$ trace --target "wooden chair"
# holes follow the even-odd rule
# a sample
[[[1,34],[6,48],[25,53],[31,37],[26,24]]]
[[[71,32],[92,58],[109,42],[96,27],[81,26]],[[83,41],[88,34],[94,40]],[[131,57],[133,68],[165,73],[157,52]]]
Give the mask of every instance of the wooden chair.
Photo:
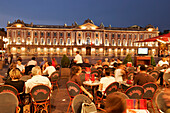
[[[127,74],[128,80],[133,80],[134,74],[134,72],[130,72]]]
[[[155,113],[155,111],[153,105],[153,99],[158,88],[158,87],[155,83],[151,82],[149,83],[147,83],[143,85],[144,91],[143,99],[146,99],[150,101],[152,106],[152,108],[154,112]]]
[[[0,86],[0,93],[5,92],[10,92],[17,96],[19,95],[18,90],[14,87],[10,85],[4,85]]]
[[[99,72],[96,70],[95,70],[90,73],[95,75],[94,76],[99,78]]]
[[[109,66],[107,65],[103,65],[103,69],[109,68]]]
[[[31,109],[35,111],[33,112],[36,113],[38,111],[46,111],[46,113],[48,113],[48,107],[49,105],[49,110],[50,108],[49,112],[51,112],[51,108],[50,101],[49,97],[50,97],[51,90],[48,86],[44,85],[38,85],[36,86],[35,86],[32,88],[30,93],[32,100],[33,108]]]
[[[144,90],[142,86],[140,86],[136,85],[138,86],[133,86],[127,89],[125,93],[130,99],[142,99],[144,92]]]
[[[159,72],[154,70],[155,71],[152,71],[148,74],[154,77],[156,81],[159,75]]]
[[[165,86],[167,87],[169,87],[170,83],[170,73],[164,73],[163,78],[163,79],[165,82]],[[167,85],[168,83],[168,86]]]
[[[20,109],[18,105],[19,105],[19,104],[17,96],[10,92],[4,92],[0,93],[0,112],[3,113],[19,113],[20,111]]]
[[[123,93],[129,88],[131,87],[124,84],[121,84],[121,92],[123,92]]]
[[[57,86],[58,92],[59,90],[58,82],[59,78],[59,72],[56,71],[52,73],[50,77],[50,80],[52,84],[53,88],[55,87],[53,86]]]
[[[151,65],[147,67],[147,72],[150,72],[154,70],[154,66]]]
[[[82,103],[85,102],[90,103],[93,101],[91,99],[83,94],[79,94],[75,96],[72,101],[72,109],[74,113],[81,113]],[[94,111],[97,111],[95,104],[94,106],[92,106]]]
[[[68,105],[67,113],[69,112],[69,109],[72,103],[72,101],[74,97],[82,92],[80,86],[74,82],[70,81],[69,80],[66,84],[66,89],[67,87],[68,94],[70,98],[69,107]]]

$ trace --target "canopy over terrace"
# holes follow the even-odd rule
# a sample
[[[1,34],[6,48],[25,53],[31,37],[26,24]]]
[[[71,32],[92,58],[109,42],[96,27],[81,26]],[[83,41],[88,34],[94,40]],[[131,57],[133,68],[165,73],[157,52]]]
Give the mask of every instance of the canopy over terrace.
[[[170,33],[166,34],[165,34],[158,36],[150,38],[144,40],[136,41],[136,43],[140,43],[141,41],[141,43],[146,42],[158,42],[159,46],[158,48],[159,48],[158,52],[159,50],[159,55],[164,56],[165,56],[169,55],[170,51]]]

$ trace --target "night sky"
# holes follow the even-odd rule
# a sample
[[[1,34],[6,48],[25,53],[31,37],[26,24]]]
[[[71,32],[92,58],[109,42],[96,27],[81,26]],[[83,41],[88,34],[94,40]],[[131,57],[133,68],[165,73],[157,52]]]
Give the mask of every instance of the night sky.
[[[106,27],[110,25],[113,27],[128,27],[136,24],[142,27],[144,27],[149,24],[151,24],[160,29],[161,31],[169,29],[170,31],[170,0],[0,0],[0,28],[7,26],[7,21],[13,22],[18,19],[20,19],[27,23],[39,24],[50,25],[63,25],[65,24],[70,25],[76,21],[79,25],[83,24],[84,20],[88,19],[88,18],[93,20],[94,24],[99,25],[102,21]]]

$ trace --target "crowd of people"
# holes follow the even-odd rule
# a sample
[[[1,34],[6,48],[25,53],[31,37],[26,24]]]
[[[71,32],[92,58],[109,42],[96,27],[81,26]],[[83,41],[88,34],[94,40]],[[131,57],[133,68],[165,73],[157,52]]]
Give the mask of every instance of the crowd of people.
[[[22,62],[22,58],[18,57],[16,62],[11,62],[11,63],[7,72],[7,76],[5,82],[5,84],[14,86],[18,91],[20,93],[24,92],[25,93],[29,93],[34,86],[42,84],[47,86],[52,89],[52,85],[51,84],[50,79],[49,79],[53,72],[57,71],[57,63],[55,58],[51,58],[51,61],[47,61],[47,58],[43,58],[43,60],[40,64],[39,67],[35,57],[32,57],[32,58],[27,64],[23,65]],[[97,90],[103,94],[106,89],[111,83],[116,82],[122,83],[124,82],[128,83],[129,79],[128,80],[129,67],[122,63],[122,61],[118,58],[115,60],[114,58],[110,59],[110,63],[108,58],[105,58],[103,62],[99,60],[94,64],[90,64],[89,59],[87,58],[82,59],[82,58],[78,51],[77,50],[75,58],[71,61],[70,69],[71,67],[71,72],[69,80],[78,84],[83,92],[92,99],[94,99],[93,95],[84,87],[82,81],[80,77],[83,68],[89,68],[91,72],[97,70],[99,69],[97,68],[102,68],[102,73],[97,77],[100,83],[99,87]],[[134,67],[135,75],[131,80],[132,80],[131,84],[134,85],[138,85],[142,86],[146,83],[151,82],[156,83],[157,80],[153,77],[148,74],[146,65],[140,65],[136,70]],[[122,104],[125,103],[123,99],[118,95],[111,95],[106,98],[106,103],[105,108],[108,113],[113,113],[114,110],[118,113],[123,113],[125,110],[126,106]],[[169,63],[163,58],[162,60],[158,62],[157,67],[160,66],[165,65],[163,64],[169,65]],[[27,80],[23,81],[21,79],[22,76],[31,76],[31,78]],[[161,78],[160,83],[161,86],[163,81],[162,82],[163,75],[161,74],[165,71],[163,69],[162,73],[160,73],[159,77]],[[170,68],[166,69],[166,73],[169,73]],[[24,74],[29,70],[30,71],[29,75]],[[113,108],[113,105],[117,105],[115,106]],[[120,104],[121,104],[123,105],[121,107]],[[119,110],[119,112],[116,111]],[[119,107],[120,109],[117,108]]]

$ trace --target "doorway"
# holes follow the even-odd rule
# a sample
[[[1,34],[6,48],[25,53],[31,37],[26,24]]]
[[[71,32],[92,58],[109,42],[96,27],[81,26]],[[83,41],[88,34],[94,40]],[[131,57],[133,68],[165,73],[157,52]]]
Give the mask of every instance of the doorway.
[[[91,47],[86,47],[86,55],[91,55]]]

